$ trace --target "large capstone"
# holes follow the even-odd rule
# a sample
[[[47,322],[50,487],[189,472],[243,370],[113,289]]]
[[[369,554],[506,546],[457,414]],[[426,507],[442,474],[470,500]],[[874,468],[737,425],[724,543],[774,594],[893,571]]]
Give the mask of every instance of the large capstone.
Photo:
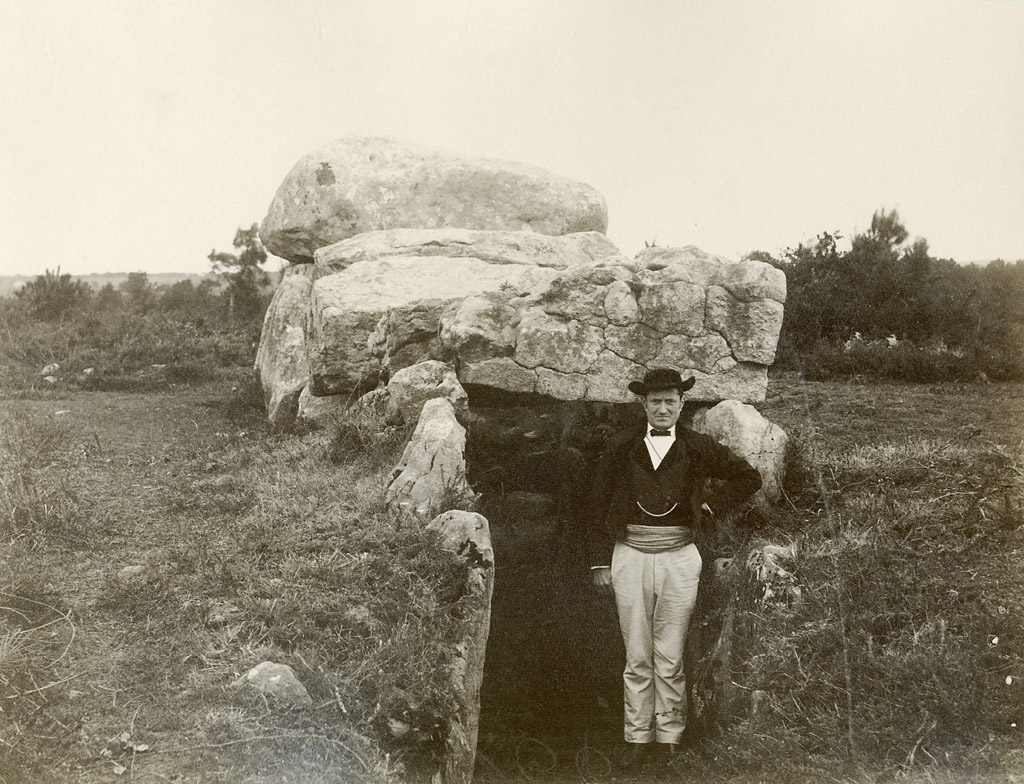
[[[260,228],[261,240],[271,253],[296,262],[312,262],[316,249],[362,233],[385,229],[450,227],[489,230],[528,231],[548,235],[607,230],[607,211],[604,198],[591,187],[526,164],[462,156],[383,137],[347,136],[311,152],[298,161],[278,189]]]
[[[773,360],[782,320],[786,281],[782,271],[755,261],[731,262],[691,247],[643,252],[633,262],[616,255],[568,268],[537,284],[533,278],[522,278],[531,285],[470,296],[442,313],[440,326],[441,354],[458,358],[459,376],[463,384],[542,394],[561,400],[627,402],[633,399],[626,385],[654,366],[674,367],[698,381],[687,397],[696,401],[763,401],[767,387],[767,368]]]
[[[315,256],[317,277],[340,271],[354,263],[390,257],[425,257],[472,258],[495,264],[513,264],[559,269],[619,254],[617,247],[602,234],[595,232],[572,234],[561,237],[551,237],[526,231],[486,231],[449,228],[445,229],[402,229],[367,232],[319,249]]]
[[[543,282],[563,268],[590,263],[613,254],[616,248],[601,235],[576,234],[563,237],[542,237],[531,233],[443,229],[372,232],[318,250],[310,302],[308,357],[311,368],[311,391],[317,395],[343,394],[375,387],[382,369],[392,372],[427,359],[446,359],[439,336],[439,319],[443,307],[472,295],[542,286]],[[549,274],[538,279],[522,280],[531,271]]]
[[[603,235],[585,234],[545,238],[521,232],[438,230],[374,232],[319,250],[309,293],[305,349],[309,367],[309,390],[314,396],[358,396],[404,368],[431,359],[456,367],[459,381],[470,390],[487,388],[515,394],[538,394],[564,401],[630,402],[627,385],[652,367],[670,366],[698,381],[687,397],[696,402],[763,401],[782,321],[786,279],[780,270],[757,261],[734,262],[693,248],[644,250],[633,261],[619,255]]]

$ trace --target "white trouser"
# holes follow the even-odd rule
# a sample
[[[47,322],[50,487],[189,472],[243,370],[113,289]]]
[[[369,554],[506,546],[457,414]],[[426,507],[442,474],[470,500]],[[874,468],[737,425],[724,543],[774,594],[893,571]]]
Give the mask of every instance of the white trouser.
[[[696,600],[702,561],[696,546],[691,544],[674,551],[651,554],[640,552],[619,541],[615,546],[611,567],[611,572],[620,626],[626,650],[626,663],[624,673],[624,736],[628,743],[679,743],[685,724],[687,708],[685,675],[683,667],[686,633]]]

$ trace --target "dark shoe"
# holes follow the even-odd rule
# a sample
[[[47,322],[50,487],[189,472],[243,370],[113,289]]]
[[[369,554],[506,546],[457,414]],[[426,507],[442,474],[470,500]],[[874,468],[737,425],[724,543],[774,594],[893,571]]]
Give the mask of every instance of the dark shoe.
[[[668,754],[675,754],[683,750],[683,745],[680,743],[673,742],[669,743],[658,743],[659,750]]]
[[[639,765],[645,757],[650,744],[642,743],[631,743],[627,742],[618,762],[620,768],[631,768]]]

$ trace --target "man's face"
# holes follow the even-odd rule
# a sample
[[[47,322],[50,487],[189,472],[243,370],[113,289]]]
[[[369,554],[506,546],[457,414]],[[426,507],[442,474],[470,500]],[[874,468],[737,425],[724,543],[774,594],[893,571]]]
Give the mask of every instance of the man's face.
[[[676,388],[666,390],[651,391],[644,399],[644,405],[648,422],[652,426],[661,429],[667,429],[675,425],[681,413],[683,402],[682,397]]]

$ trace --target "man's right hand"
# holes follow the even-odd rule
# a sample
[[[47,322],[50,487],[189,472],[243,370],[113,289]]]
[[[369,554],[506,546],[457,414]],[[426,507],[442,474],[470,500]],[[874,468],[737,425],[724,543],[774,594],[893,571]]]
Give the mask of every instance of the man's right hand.
[[[600,567],[592,569],[592,581],[594,586],[601,592],[610,595],[613,593],[611,571],[610,567]]]

